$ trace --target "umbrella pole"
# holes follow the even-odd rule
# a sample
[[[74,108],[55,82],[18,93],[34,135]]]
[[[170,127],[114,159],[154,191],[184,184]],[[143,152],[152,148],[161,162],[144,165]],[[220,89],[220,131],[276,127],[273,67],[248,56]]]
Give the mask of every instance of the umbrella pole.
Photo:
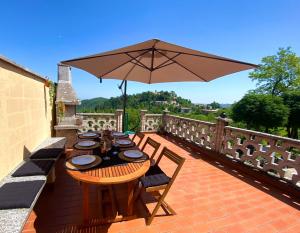
[[[124,92],[123,99],[123,120],[122,131],[125,132],[125,126],[126,122],[125,119],[126,113],[127,97],[127,80],[125,80]]]

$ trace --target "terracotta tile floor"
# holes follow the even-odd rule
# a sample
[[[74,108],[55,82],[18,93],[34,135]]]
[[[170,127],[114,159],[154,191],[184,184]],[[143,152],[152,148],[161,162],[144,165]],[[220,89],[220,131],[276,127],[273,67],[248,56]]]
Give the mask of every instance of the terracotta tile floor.
[[[176,210],[177,216],[164,216],[162,209],[149,227],[145,225],[146,212],[140,203],[136,204],[137,219],[106,225],[83,228],[78,227],[81,221],[82,211],[81,207],[82,201],[80,185],[65,173],[62,159],[57,165],[57,177],[54,187],[46,187],[23,229],[24,233],[34,232],[83,233],[109,232],[130,233],[136,233],[140,232],[147,233],[173,233],[204,232],[237,233],[241,232],[256,233],[279,232],[286,233],[291,232],[295,233],[300,232],[300,218],[299,203],[292,199],[271,188],[262,185],[248,177],[235,171],[217,162],[204,160],[200,152],[194,152],[189,148],[184,148],[179,144],[155,134],[150,134],[151,137],[187,159],[181,171],[166,199],[169,204]],[[170,173],[172,166],[163,161],[162,168]],[[94,201],[92,211],[97,212],[97,203]],[[150,201],[149,196],[144,196],[145,200]],[[147,206],[153,208],[154,203]],[[91,195],[95,195],[92,190]]]

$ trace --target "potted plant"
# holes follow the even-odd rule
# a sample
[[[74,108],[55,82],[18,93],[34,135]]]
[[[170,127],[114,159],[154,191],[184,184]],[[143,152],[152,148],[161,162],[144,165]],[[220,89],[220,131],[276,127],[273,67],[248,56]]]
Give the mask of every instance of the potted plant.
[[[65,104],[61,101],[59,101],[57,105],[57,113],[59,121],[60,123],[64,117],[65,113]]]

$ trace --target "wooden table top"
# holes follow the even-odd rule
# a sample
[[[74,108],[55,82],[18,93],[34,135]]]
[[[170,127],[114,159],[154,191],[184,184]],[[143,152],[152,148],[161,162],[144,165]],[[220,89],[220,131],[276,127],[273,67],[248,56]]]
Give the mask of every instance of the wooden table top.
[[[148,170],[150,166],[150,160],[147,160],[143,162],[130,162],[126,163],[103,168],[95,168],[90,170],[82,171],[76,171],[67,169],[68,174],[72,176],[75,179],[83,182],[100,185],[110,185],[115,184],[126,183],[137,179],[145,174]]]
[[[110,185],[115,184],[126,183],[137,179],[142,176],[147,172],[150,167],[150,159],[142,162],[129,162],[115,165],[107,167],[94,168],[90,170],[80,171],[71,170],[67,169],[68,174],[72,176],[75,179],[79,181],[93,184],[104,185]],[[135,150],[139,148],[134,147]],[[132,147],[127,149],[133,149]],[[122,152],[125,148],[121,150]]]

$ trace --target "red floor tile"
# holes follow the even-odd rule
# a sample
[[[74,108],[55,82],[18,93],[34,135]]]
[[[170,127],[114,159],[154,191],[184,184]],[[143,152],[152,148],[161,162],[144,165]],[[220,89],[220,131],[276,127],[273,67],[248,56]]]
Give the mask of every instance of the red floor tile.
[[[57,177],[54,187],[47,185],[23,229],[23,233],[39,232],[44,233],[94,233],[98,232],[121,233],[187,233],[191,232],[195,233],[206,232],[232,233],[244,232],[252,233],[261,232],[265,233],[294,232],[300,232],[300,215],[299,206],[295,205],[292,198],[285,197],[279,192],[271,188],[265,189],[251,178],[215,161],[210,161],[198,151],[192,151],[188,148],[180,147],[178,142],[174,143],[167,139],[155,134],[149,134],[154,139],[187,159],[185,163],[166,199],[178,214],[174,216],[164,216],[164,211],[160,210],[158,214],[163,216],[157,216],[149,227],[145,225],[146,212],[140,203],[136,206],[137,218],[133,220],[108,225],[92,226],[85,228],[79,228],[82,218],[82,187],[65,172],[62,159],[57,165]],[[169,174],[173,167],[166,161],[162,161],[161,168]],[[98,203],[94,200],[91,211],[95,217],[98,213]],[[95,196],[93,189],[90,194]],[[155,204],[147,205],[152,208]],[[68,151],[68,155],[75,152]],[[123,187],[119,187],[120,193]]]

